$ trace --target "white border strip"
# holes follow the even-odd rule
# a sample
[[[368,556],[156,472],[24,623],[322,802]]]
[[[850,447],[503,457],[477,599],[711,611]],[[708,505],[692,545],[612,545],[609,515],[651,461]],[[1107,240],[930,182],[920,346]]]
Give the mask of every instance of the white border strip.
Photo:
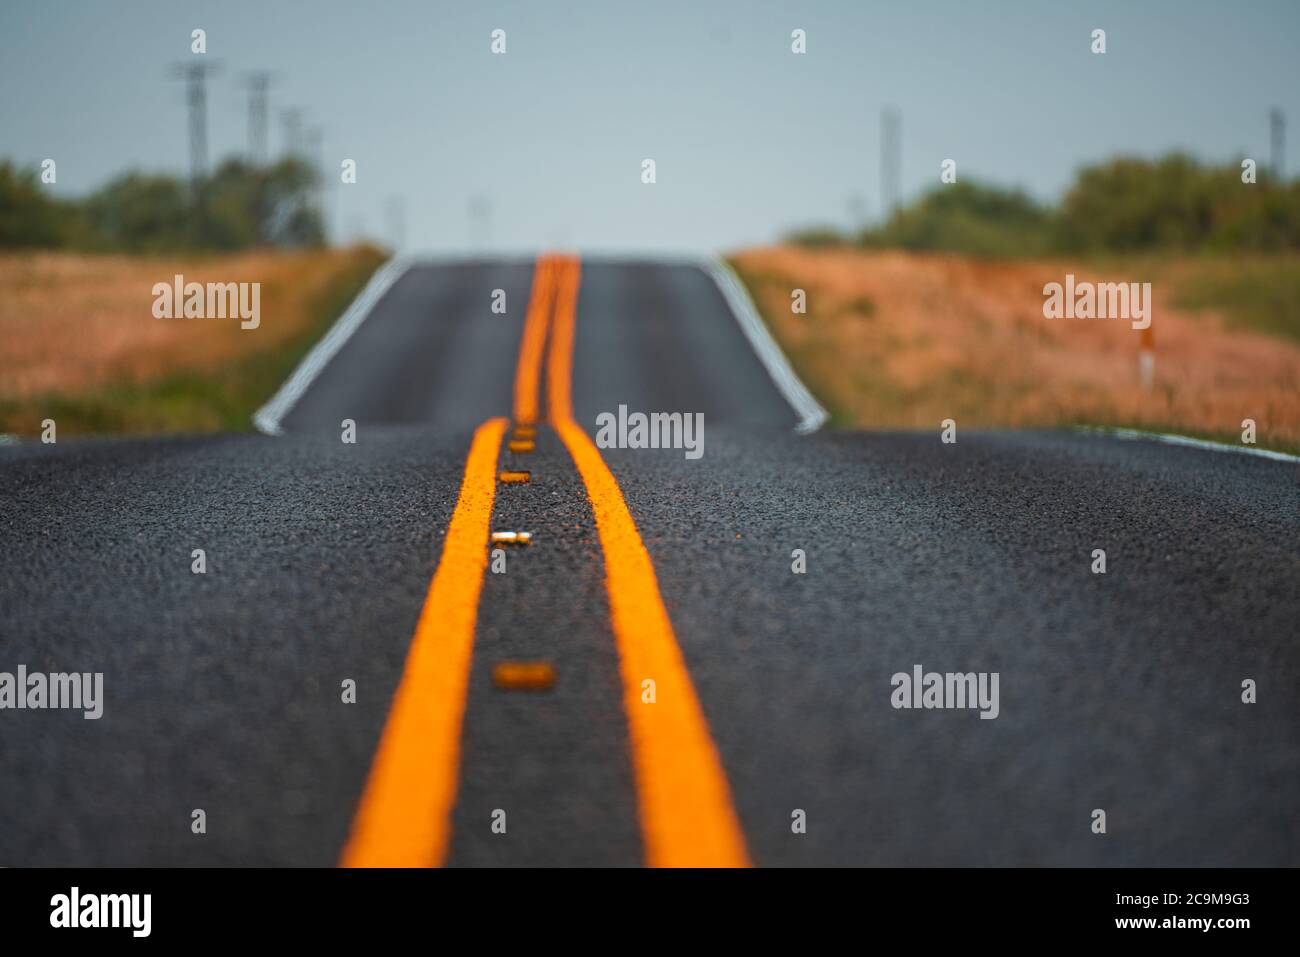
[[[798,377],[761,319],[749,294],[729,264],[717,257],[709,256],[698,261],[699,266],[712,278],[722,293],[743,332],[774,383],[794,411],[799,420],[794,430],[800,434],[809,434],[821,427],[830,416],[816,400]]]
[[[373,308],[398,279],[410,268],[413,262],[403,257],[394,257],[379,267],[358,295],[325,335],[307,354],[272,398],[253,415],[253,423],[258,430],[268,435],[282,435],[282,420],[320,372],[368,316]]]
[[[1300,456],[1264,449],[1259,449],[1199,439],[1175,434],[1148,432],[1134,429],[1081,426],[1082,431],[1109,435],[1126,440],[1139,440],[1143,439],[1225,453],[1235,453],[1252,455],[1278,461],[1300,463]]]

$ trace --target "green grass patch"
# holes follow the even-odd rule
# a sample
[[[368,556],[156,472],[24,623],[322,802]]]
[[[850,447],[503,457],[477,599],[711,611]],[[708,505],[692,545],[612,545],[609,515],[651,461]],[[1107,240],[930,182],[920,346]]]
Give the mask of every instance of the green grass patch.
[[[1251,261],[1208,261],[1196,275],[1180,282],[1174,299],[1178,306],[1193,309],[1212,309],[1222,313],[1232,327],[1300,341],[1300,259],[1265,259]]]

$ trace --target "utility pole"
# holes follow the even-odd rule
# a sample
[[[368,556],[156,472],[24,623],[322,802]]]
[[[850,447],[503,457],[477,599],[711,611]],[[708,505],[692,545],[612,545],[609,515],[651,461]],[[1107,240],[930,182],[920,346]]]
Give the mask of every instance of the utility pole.
[[[1280,184],[1285,180],[1284,141],[1285,137],[1285,117],[1281,109],[1275,107],[1270,112],[1270,135],[1271,145],[1270,168],[1274,176]]]
[[[308,165],[319,178],[322,171],[322,161],[323,129],[318,126],[311,126],[306,129],[303,136],[303,156]]]
[[[850,238],[856,238],[867,230],[867,206],[866,199],[861,192],[852,192],[846,200],[846,208],[848,215]]]
[[[206,99],[206,79],[220,68],[217,62],[200,61],[173,64],[172,75],[186,80],[189,127],[190,153],[190,188],[192,209],[191,225],[196,239],[202,234],[201,223],[203,214],[202,191],[208,168]]]
[[[302,149],[302,123],[303,119],[302,110],[298,108],[291,108],[281,111],[281,117],[283,132],[283,152],[286,157],[301,157]]]
[[[470,226],[470,240],[471,246],[478,244],[485,250],[490,247],[491,237],[491,202],[489,197],[480,194],[471,199],[467,209]]]
[[[272,73],[264,71],[249,71],[244,78],[244,85],[249,91],[248,116],[249,162],[255,166],[265,166],[269,161],[268,144],[268,92],[272,79]]]
[[[406,243],[405,228],[405,208],[400,196],[391,196],[387,199],[385,212],[388,223],[388,231],[394,252],[401,252],[404,248]]]
[[[902,167],[901,142],[902,113],[892,108],[886,108],[881,115],[881,128],[880,191],[883,219],[887,220],[898,208],[901,196],[901,171]]]
[[[320,218],[322,233],[327,233],[327,215],[325,207],[325,188],[322,151],[323,133],[322,128],[313,125],[307,129],[303,137],[303,158],[312,174],[312,185],[310,191]]]
[[[348,220],[348,228],[347,232],[351,244],[355,245],[366,241],[366,227],[364,217],[359,213],[352,213]]]

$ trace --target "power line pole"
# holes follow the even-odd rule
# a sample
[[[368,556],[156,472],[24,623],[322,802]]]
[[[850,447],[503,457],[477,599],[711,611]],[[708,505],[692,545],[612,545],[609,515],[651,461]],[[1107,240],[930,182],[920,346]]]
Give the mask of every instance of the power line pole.
[[[281,111],[281,117],[283,132],[283,152],[286,157],[300,157],[302,152],[302,110],[298,108],[291,108]]]
[[[312,176],[312,183],[310,193],[319,215],[323,239],[327,231],[327,212],[325,208],[325,187],[322,146],[323,142],[323,132],[321,127],[313,125],[306,130],[303,136],[303,159],[307,164]]]
[[[1275,178],[1281,183],[1285,178],[1284,144],[1285,132],[1285,116],[1280,108],[1273,108],[1270,112],[1270,135],[1271,145],[1270,168]]]
[[[216,63],[197,62],[172,65],[172,74],[187,81],[187,96],[192,186],[198,183],[207,173],[206,77],[220,68]]]
[[[323,132],[320,126],[311,126],[304,131],[302,135],[301,158],[312,174],[316,182],[314,188],[319,189],[322,177],[322,154]]]
[[[846,201],[846,208],[848,217],[850,237],[855,238],[866,231],[868,224],[868,218],[866,198],[859,192],[855,191],[849,195]]]
[[[490,248],[491,239],[491,202],[488,196],[480,194],[472,198],[469,202],[467,211],[470,223],[470,245],[480,245],[484,249]]]
[[[249,125],[248,129],[249,145],[249,162],[256,166],[265,166],[269,160],[268,145],[268,92],[272,79],[272,74],[268,71],[251,71],[245,75],[244,84],[249,91]]]
[[[187,84],[187,94],[191,173],[190,178],[191,202],[193,209],[191,224],[196,240],[201,234],[201,221],[203,213],[202,192],[208,169],[206,98],[206,81],[208,76],[219,69],[219,63],[202,61],[173,64],[172,75],[185,79]]]
[[[388,222],[388,230],[393,252],[399,252],[403,250],[406,243],[405,208],[401,196],[390,196],[387,201],[385,211]]]
[[[880,184],[882,216],[886,220],[897,210],[901,196],[901,172],[902,164],[901,129],[902,119],[900,111],[890,108],[881,112],[881,135]]]

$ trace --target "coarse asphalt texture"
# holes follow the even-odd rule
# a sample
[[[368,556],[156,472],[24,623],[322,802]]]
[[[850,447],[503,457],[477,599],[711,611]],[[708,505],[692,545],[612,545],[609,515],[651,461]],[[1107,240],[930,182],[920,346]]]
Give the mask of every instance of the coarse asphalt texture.
[[[597,414],[618,410],[704,413],[704,456],[689,460],[681,449],[604,449],[653,561],[661,592],[724,767],[752,858],[759,865],[1296,865],[1300,860],[1300,478],[1296,463],[1070,432],[938,433],[792,432],[795,420],[708,274],[691,264],[609,259],[583,261],[573,372],[574,418],[594,435]],[[0,865],[334,865],[345,842],[454,507],[474,426],[510,411],[515,364],[533,270],[531,260],[418,264],[400,278],[284,418],[284,434],[64,440],[0,446],[0,670],[104,672],[104,717],[85,721],[79,711],[0,710]],[[545,426],[527,463],[533,483],[498,488],[492,527],[532,530],[534,546],[509,553],[507,573],[484,576],[449,865],[639,865],[643,854],[601,550],[584,486],[558,437]],[[999,673],[999,713],[893,708],[891,676],[924,671]],[[558,677],[549,693],[498,691],[490,667],[503,660],[549,660]],[[357,422],[356,444],[339,441],[343,418]],[[492,833],[493,810],[508,810],[508,833]],[[1107,573],[1091,572],[1096,548],[1106,550]],[[490,311],[495,289],[506,292],[506,314]],[[192,833],[193,810],[206,812],[206,834]],[[356,681],[356,704],[342,703],[344,680]],[[1106,833],[1093,833],[1094,809],[1106,811]],[[1245,680],[1257,683],[1257,703],[1242,702]],[[201,547],[207,574],[190,570]]]

